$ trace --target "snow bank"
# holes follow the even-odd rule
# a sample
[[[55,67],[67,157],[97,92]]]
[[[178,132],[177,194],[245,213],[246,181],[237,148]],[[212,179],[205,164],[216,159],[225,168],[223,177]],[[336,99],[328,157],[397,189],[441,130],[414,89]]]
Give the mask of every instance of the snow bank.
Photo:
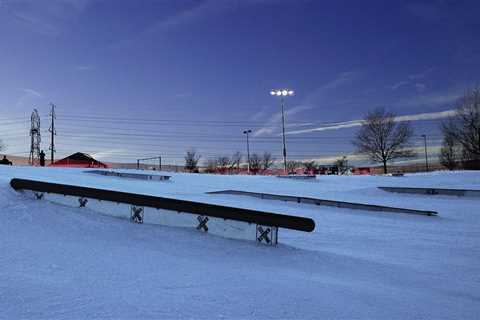
[[[476,319],[480,310],[480,200],[472,199],[391,194],[378,190],[376,186],[430,186],[480,189],[480,174],[475,172],[441,173],[395,177],[321,177],[314,182],[284,180],[273,177],[239,177],[174,174],[171,182],[148,182],[90,175],[71,169],[0,167],[0,298],[1,318],[69,319],[76,318],[235,318],[282,319],[289,318],[316,319],[323,318],[404,319],[409,318]],[[280,245],[275,249],[250,242],[225,239],[188,229],[149,225],[135,225],[122,220],[80,209],[56,205],[43,201],[28,200],[7,185],[11,177],[75,184],[235,205],[312,217],[317,224],[316,232],[308,233],[280,230]],[[349,201],[363,201],[437,210],[440,217],[429,217],[339,209],[232,196],[210,196],[203,192],[230,189],[320,197]]]

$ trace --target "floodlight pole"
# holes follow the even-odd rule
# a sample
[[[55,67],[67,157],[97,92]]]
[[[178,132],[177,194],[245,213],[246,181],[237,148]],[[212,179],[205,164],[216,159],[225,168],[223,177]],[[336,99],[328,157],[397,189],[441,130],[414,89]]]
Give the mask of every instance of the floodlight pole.
[[[281,102],[282,122],[282,127],[283,149],[283,154],[284,170],[284,174],[287,175],[288,174],[287,169],[287,157],[286,146],[285,125],[285,110],[284,112],[285,104],[285,97],[288,96],[292,96],[294,93],[294,91],[286,89],[282,89],[284,90],[273,90],[269,93],[273,96],[277,96],[281,98]]]
[[[250,158],[249,141],[249,133],[253,132],[251,131],[253,130],[246,130],[242,132],[245,134],[246,134],[247,150],[247,173],[250,174]]]
[[[424,142],[425,158],[425,162],[426,172],[429,172],[428,156],[427,149],[427,137],[424,133],[422,136],[424,138]]]
[[[288,174],[287,169],[287,159],[286,146],[285,127],[284,105],[284,99],[282,95],[281,102],[282,120],[282,125],[283,143],[283,151],[284,169],[284,173],[287,174]]]

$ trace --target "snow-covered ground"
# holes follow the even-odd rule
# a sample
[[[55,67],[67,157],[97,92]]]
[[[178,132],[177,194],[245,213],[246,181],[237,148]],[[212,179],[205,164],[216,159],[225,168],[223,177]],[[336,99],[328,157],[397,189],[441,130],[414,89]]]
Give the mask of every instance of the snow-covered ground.
[[[477,319],[480,312],[480,199],[385,193],[376,186],[408,186],[480,189],[480,172],[466,172],[418,174],[403,177],[321,176],[315,181],[296,181],[271,177],[225,176],[174,174],[170,182],[143,181],[87,174],[81,170],[16,167],[0,167],[0,318],[68,319],[85,318],[113,318],[117,319],[164,318],[320,319],[324,318],[401,319]],[[138,225],[87,210],[31,200],[11,189],[8,183],[12,177],[32,179],[208,202],[310,217],[317,223],[313,234],[280,229],[278,247],[263,246],[251,241],[230,240],[189,229],[145,224]],[[204,192],[226,189],[278,193],[439,211],[438,217],[372,212],[271,201],[233,195],[208,195]]]

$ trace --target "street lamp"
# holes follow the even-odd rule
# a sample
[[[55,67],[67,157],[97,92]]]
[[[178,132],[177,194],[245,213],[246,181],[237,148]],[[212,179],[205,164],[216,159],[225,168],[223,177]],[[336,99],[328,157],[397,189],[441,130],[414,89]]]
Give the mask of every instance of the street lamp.
[[[249,142],[249,133],[253,132],[251,131],[253,130],[247,130],[243,131],[243,134],[246,134],[247,148],[247,171],[249,175],[250,173],[250,159]]]
[[[275,96],[280,97],[281,101],[282,121],[282,125],[283,147],[283,151],[284,169],[284,173],[287,174],[287,161],[286,146],[285,129],[285,125],[284,104],[284,100],[286,96],[292,96],[294,95],[294,91],[289,89],[276,89],[278,90],[273,90],[269,93],[273,96]]]
[[[427,137],[424,133],[422,136],[424,139],[424,144],[425,156],[425,160],[426,172],[429,172],[428,158],[427,149]]]

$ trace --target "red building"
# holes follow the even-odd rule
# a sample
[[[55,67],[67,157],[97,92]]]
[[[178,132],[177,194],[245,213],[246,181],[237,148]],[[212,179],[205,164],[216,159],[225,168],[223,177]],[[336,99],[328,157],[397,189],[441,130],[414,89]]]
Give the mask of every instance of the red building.
[[[352,170],[354,175],[368,175],[372,174],[372,171],[370,167],[357,167]]]
[[[71,155],[63,159],[55,161],[54,163],[50,164],[50,166],[55,167],[63,167],[86,168],[108,168],[107,165],[95,159],[89,155],[81,152],[76,153]]]

